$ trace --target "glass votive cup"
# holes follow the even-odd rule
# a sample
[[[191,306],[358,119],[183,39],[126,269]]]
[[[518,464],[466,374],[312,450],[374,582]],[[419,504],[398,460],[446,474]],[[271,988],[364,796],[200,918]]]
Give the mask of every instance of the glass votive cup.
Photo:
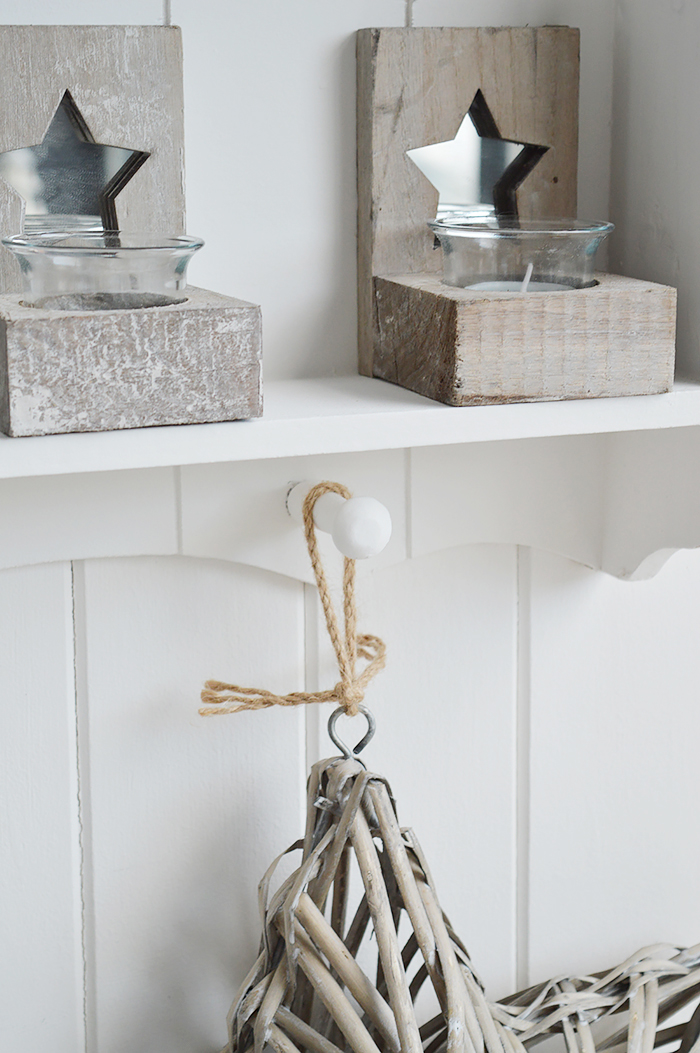
[[[52,310],[111,310],[165,306],[186,301],[186,269],[193,255],[205,243],[200,239],[184,235],[164,237],[148,234],[113,232],[51,232],[29,233],[5,238],[1,241],[18,259],[25,284],[24,305]]]
[[[598,247],[615,227],[606,221],[589,223],[570,219],[522,220],[510,224],[493,216],[488,218],[458,212],[446,214],[427,224],[439,241],[443,251],[443,280],[445,284],[480,292],[547,292],[586,288],[595,285],[595,258]]]

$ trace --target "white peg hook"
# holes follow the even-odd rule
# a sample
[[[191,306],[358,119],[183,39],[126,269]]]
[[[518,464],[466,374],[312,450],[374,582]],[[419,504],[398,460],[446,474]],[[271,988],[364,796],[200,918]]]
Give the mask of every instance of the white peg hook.
[[[354,559],[363,559],[378,555],[386,546],[391,537],[392,527],[391,517],[387,508],[376,499],[368,497],[354,497],[347,500],[338,494],[330,492],[320,496],[314,507],[314,521],[318,530],[330,533],[336,546],[344,556]],[[310,489],[316,484],[310,481],[303,481],[289,485],[286,502],[289,515],[299,523],[303,522],[303,503]]]

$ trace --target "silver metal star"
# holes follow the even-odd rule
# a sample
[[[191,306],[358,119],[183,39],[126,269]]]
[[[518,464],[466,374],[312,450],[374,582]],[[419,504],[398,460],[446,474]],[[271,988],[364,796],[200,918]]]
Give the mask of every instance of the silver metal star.
[[[150,155],[146,152],[96,143],[70,92],[66,91],[40,144],[0,153],[0,174],[25,200],[24,230],[51,229],[69,230],[93,228],[115,231],[118,226],[114,199]]]
[[[479,89],[453,140],[409,150],[407,155],[439,191],[438,217],[448,212],[465,211],[483,215],[496,214],[503,217],[517,217],[516,189],[550,147],[502,139],[481,91]]]

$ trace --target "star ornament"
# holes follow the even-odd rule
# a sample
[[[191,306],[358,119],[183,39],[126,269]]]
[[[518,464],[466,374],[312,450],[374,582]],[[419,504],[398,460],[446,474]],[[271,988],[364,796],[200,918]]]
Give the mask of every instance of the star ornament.
[[[96,143],[70,92],[66,91],[40,144],[0,153],[0,176],[15,189],[25,202],[24,230],[53,228],[62,230],[94,228],[113,231],[118,229],[115,198],[150,155],[146,152]]]
[[[448,212],[463,211],[517,218],[517,188],[548,150],[548,146],[518,142],[501,138],[495,121],[479,89],[453,140],[409,150],[407,155],[439,192],[438,217]]]

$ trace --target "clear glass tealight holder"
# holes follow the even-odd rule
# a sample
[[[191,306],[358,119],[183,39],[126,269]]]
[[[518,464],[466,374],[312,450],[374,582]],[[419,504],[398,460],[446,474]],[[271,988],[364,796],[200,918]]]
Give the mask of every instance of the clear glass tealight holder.
[[[567,291],[595,286],[595,255],[601,243],[614,229],[613,224],[606,222],[588,223],[569,219],[523,220],[510,224],[495,217],[476,217],[468,213],[448,213],[427,224],[438,239],[443,251],[443,280],[445,284],[479,292],[508,293]]]
[[[163,237],[153,235],[117,232],[52,232],[29,233],[4,238],[2,242],[18,258],[25,283],[24,303],[28,306],[52,310],[107,310],[155,307],[180,303],[186,300],[186,269],[193,255],[204,244],[201,239],[183,235]]]

